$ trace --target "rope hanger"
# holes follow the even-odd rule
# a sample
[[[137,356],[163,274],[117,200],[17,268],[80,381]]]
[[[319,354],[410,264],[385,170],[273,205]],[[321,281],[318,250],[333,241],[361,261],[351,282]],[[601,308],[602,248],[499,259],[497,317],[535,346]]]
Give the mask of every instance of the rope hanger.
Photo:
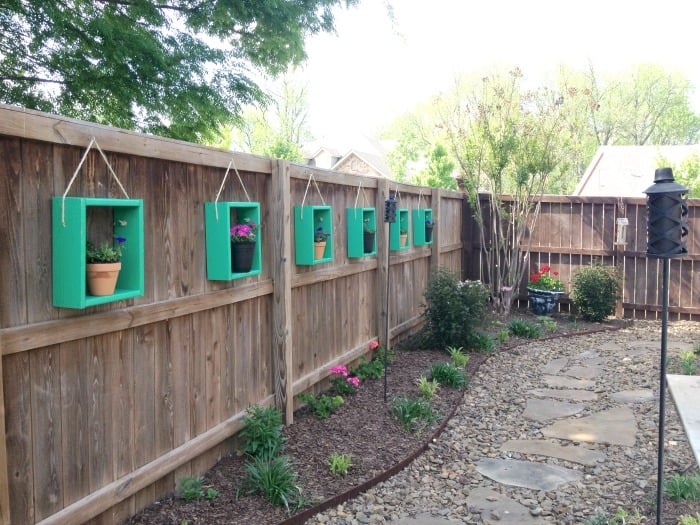
[[[362,188],[362,182],[360,182],[357,192],[354,206],[354,210],[355,220],[357,217],[357,206],[359,198],[360,192],[361,191],[362,191],[364,203],[368,206],[369,202],[365,193],[364,188]]]
[[[70,180],[68,185],[62,196],[62,211],[61,215],[63,228],[66,226],[65,219],[65,199],[79,172],[86,159],[89,152],[93,145],[96,147],[106,164],[111,175],[115,180],[118,186],[127,199],[130,198],[108,160],[105,154],[97,142],[95,136],[92,136],[90,141],[73,175]]]
[[[231,158],[226,171],[223,179],[216,196],[215,201],[215,218],[218,223],[218,207],[217,205],[221,194],[227,179],[231,167],[232,165],[237,176],[248,202],[252,202],[243,182],[239,172],[236,166],[233,158]]]
[[[303,218],[303,209],[304,205],[310,185],[312,180],[323,205],[325,206],[325,201],[320,191],[320,189],[314,177],[313,172],[309,172],[309,179],[307,183],[304,195],[302,201],[300,213],[300,218],[304,219]]]

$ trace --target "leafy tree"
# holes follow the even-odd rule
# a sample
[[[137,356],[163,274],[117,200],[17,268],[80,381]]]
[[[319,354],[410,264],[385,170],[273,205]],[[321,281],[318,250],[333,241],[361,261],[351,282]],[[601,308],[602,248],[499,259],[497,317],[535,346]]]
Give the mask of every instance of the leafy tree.
[[[171,0],[162,3],[145,0],[8,0],[0,8],[0,30],[5,37],[0,40],[0,101],[101,123],[198,142],[215,141],[222,127],[233,123],[244,105],[263,102],[264,93],[252,78],[254,67],[273,75],[285,71],[288,65],[300,63],[305,58],[304,39],[306,35],[332,30],[334,25],[333,6],[357,4],[357,0],[269,0],[251,1]]]
[[[675,181],[688,188],[688,197],[693,198],[700,198],[700,154],[693,153],[681,160],[679,167],[661,155],[657,160],[657,167],[672,167]]]
[[[424,180],[425,184],[432,187],[439,187],[450,190],[458,190],[456,180],[452,175],[455,165],[453,161],[451,160],[445,147],[440,144],[436,144],[432,150],[429,157],[429,162]]]
[[[450,148],[462,171],[467,192],[474,210],[474,217],[478,224],[484,264],[483,271],[495,305],[502,312],[509,312],[517,288],[526,270],[530,244],[528,234],[534,227],[540,208],[540,202],[548,177],[562,166],[561,152],[567,148],[570,137],[565,128],[565,97],[548,89],[526,90],[521,86],[522,72],[516,68],[505,74],[497,74],[477,80],[458,79],[454,89],[436,100],[436,106],[442,128],[446,131]],[[487,204],[483,204],[478,193],[488,192]]]

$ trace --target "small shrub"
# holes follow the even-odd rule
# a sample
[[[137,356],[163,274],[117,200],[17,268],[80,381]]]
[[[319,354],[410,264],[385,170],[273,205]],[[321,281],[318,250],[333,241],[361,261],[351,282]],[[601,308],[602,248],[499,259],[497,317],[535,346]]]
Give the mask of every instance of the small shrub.
[[[429,400],[436,396],[439,388],[439,383],[435,379],[429,380],[424,376],[422,376],[415,381],[423,398]]]
[[[696,476],[689,476],[675,475],[664,482],[664,493],[674,501],[687,500],[695,501],[700,500],[700,477]]]
[[[454,365],[459,368],[465,368],[469,361],[470,356],[463,353],[463,347],[455,348],[457,347],[448,347],[447,350],[451,358]]]
[[[542,324],[545,329],[551,333],[555,332],[557,328],[557,322],[550,317],[546,316],[541,316],[536,319]]]
[[[463,388],[466,384],[466,378],[464,372],[451,363],[437,362],[432,365],[430,371],[430,377],[441,385],[453,388]]]
[[[185,501],[192,501],[204,498],[211,500],[216,499],[220,493],[212,487],[207,488],[206,493],[204,490],[204,481],[202,477],[192,478],[194,477],[185,477],[180,480],[178,486],[178,496]]]
[[[341,396],[348,395],[354,395],[359,387],[360,381],[359,377],[354,377],[349,374],[347,368],[343,365],[330,367],[331,377],[331,388],[334,393]]]
[[[371,379],[378,379],[382,377],[384,368],[383,360],[383,356],[380,358],[378,354],[369,363],[364,356],[360,358],[358,365],[351,370],[351,374],[359,378],[364,381]]]
[[[290,507],[297,508],[301,505],[301,497],[300,488],[297,484],[297,474],[294,470],[292,460],[287,456],[278,456],[271,459],[256,457],[252,463],[246,463],[246,475],[238,492],[248,495],[256,493],[260,494],[272,504],[276,506],[284,505],[289,512]]]
[[[509,336],[509,330],[505,329],[504,330],[500,330],[497,335],[498,340],[501,344],[506,342],[508,340]]]
[[[278,409],[272,406],[264,408],[255,405],[250,407],[246,410],[247,416],[243,419],[244,427],[240,434],[245,439],[244,452],[253,457],[270,458],[279,454],[284,445],[285,439],[282,434],[283,425],[282,414]]]
[[[697,513],[695,517],[688,515],[684,515],[679,517],[679,524],[677,525],[700,525],[700,513]]]
[[[490,352],[494,351],[495,347],[494,339],[490,336],[486,334],[479,332],[474,332],[471,336],[468,341],[468,345],[470,349],[473,349],[479,352]]]
[[[394,400],[392,404],[392,413],[399,421],[404,429],[410,432],[419,432],[437,420],[440,416],[433,412],[430,403],[423,399],[411,399],[405,396]]]
[[[487,306],[488,292],[485,286],[479,281],[461,281],[452,273],[445,269],[440,269],[430,276],[425,293],[425,307],[422,315],[426,320],[425,326],[421,332],[423,344],[436,348],[444,348],[448,346],[460,346],[467,343],[484,316]]]
[[[343,397],[339,395],[334,396],[330,396],[323,394],[317,398],[313,395],[308,393],[304,393],[297,396],[301,401],[308,404],[314,412],[315,416],[319,419],[325,419],[338,410],[344,403]]]
[[[620,278],[614,268],[597,265],[593,265],[577,271],[574,276],[571,297],[573,302],[586,320],[596,322],[601,321],[615,312],[616,301],[620,295],[621,289]]]
[[[697,355],[700,355],[700,342],[694,346],[693,352]]]
[[[329,458],[328,462],[331,472],[335,475],[343,476],[347,475],[347,471],[352,464],[352,454],[341,454],[334,451]]]
[[[687,375],[696,375],[697,369],[696,356],[693,351],[684,351],[686,352],[681,352],[679,360],[680,368],[682,374]]]
[[[540,326],[532,322],[518,319],[512,319],[508,325],[508,331],[510,335],[532,339],[540,338],[542,333]]]
[[[598,511],[595,516],[584,522],[584,525],[639,525],[646,521],[646,518],[636,509],[633,514],[623,509],[618,509],[613,516],[609,518],[607,514],[602,511]]]

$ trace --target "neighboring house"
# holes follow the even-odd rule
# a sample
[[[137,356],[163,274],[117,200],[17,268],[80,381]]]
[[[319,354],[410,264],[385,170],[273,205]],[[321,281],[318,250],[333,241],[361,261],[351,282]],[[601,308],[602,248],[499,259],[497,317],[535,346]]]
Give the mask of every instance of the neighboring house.
[[[390,145],[385,141],[379,141],[360,134],[356,134],[343,137],[325,138],[307,145],[303,149],[306,165],[354,174],[387,178],[392,178],[392,173],[386,161],[386,157],[390,149]]]
[[[700,155],[700,145],[658,146],[600,146],[572,195],[594,196],[645,197],[644,191],[654,183],[654,173],[662,158],[666,160],[673,165],[680,166],[681,162],[693,154]]]

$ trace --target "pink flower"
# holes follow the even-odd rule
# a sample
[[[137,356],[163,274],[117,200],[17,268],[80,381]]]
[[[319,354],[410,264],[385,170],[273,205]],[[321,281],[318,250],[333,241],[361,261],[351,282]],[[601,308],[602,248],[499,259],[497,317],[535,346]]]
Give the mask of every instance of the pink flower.
[[[357,377],[348,377],[347,380],[347,382],[353,386],[354,388],[358,388],[359,387],[360,379]]]
[[[347,369],[344,365],[338,365],[340,366],[331,367],[330,370],[331,374],[336,375],[341,375],[346,378],[348,374]]]
[[[378,341],[372,341],[371,343],[370,341],[369,347],[372,351],[380,346]]]

